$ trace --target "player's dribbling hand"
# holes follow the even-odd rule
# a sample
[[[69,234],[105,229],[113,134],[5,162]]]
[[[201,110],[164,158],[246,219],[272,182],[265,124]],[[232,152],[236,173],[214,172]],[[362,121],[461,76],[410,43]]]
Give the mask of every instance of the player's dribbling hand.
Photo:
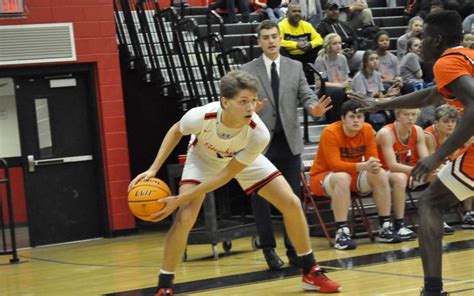
[[[310,114],[314,117],[320,117],[324,115],[327,111],[333,108],[331,104],[332,100],[329,96],[323,95],[316,104],[313,105],[310,109]]]
[[[363,107],[356,110],[358,112],[374,112],[380,110],[381,108],[377,106],[379,102],[375,99],[371,97],[369,97],[359,93],[350,93],[346,96],[350,99],[359,102]]]
[[[155,177],[156,173],[156,171],[148,170],[138,175],[129,183],[128,187],[128,191],[129,191],[134,187],[136,183],[142,180],[147,180],[150,178]]]
[[[180,205],[179,198],[176,196],[171,196],[166,198],[160,199],[160,202],[165,203],[165,207],[158,212],[154,213],[155,214],[150,215],[151,219],[155,222],[158,222],[163,220],[175,211]]]

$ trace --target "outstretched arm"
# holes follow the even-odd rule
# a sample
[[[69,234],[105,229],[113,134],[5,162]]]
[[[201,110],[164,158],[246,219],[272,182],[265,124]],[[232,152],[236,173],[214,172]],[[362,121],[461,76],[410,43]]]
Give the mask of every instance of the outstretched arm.
[[[376,99],[371,98],[363,96],[359,94],[348,94],[348,98],[358,101],[362,103],[364,107],[359,110],[361,112],[372,112],[380,110],[401,109],[411,109],[418,108],[437,103],[442,101],[443,97],[441,93],[439,93],[435,86],[425,89],[391,99],[389,98],[377,101]]]
[[[159,149],[156,157],[154,161],[148,170],[140,174],[133,179],[128,186],[129,192],[135,184],[142,179],[147,179],[151,177],[154,177],[170,154],[179,142],[183,135],[180,130],[180,122],[177,122],[170,128],[165,137]]]

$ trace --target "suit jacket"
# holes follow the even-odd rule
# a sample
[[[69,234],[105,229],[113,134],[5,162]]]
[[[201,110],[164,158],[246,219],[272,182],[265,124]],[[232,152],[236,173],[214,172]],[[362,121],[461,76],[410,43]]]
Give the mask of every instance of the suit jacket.
[[[301,63],[286,57],[280,55],[280,72],[279,95],[279,112],[284,132],[289,146],[293,154],[297,155],[302,153],[304,148],[303,140],[300,125],[297,114],[297,108],[300,104],[306,108],[308,108],[317,102],[318,99],[316,95],[309,87]],[[260,83],[257,97],[261,100],[265,98],[269,101],[264,108],[260,111],[259,115],[269,130],[273,138],[276,121],[276,116],[275,101],[273,97],[270,80],[262,56],[242,65],[241,69],[257,77]]]

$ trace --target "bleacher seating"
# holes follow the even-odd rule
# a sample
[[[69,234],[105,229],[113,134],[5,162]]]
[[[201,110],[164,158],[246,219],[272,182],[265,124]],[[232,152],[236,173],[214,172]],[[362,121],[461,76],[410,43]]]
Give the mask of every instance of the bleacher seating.
[[[162,84],[164,88],[172,86],[179,95],[181,108],[185,111],[195,106],[218,99],[218,81],[226,70],[237,68],[241,64],[262,54],[257,44],[255,30],[261,17],[258,13],[251,13],[251,23],[224,24],[223,19],[205,7],[187,7],[183,9],[173,7],[161,9],[155,1],[147,0],[114,0],[118,40],[121,56],[128,64],[129,69],[141,71],[145,81]],[[387,31],[391,37],[391,51],[395,51],[396,39],[405,33],[408,19],[403,14],[404,0],[397,0],[398,7],[386,7],[385,0],[366,0],[372,10],[375,23],[381,29]],[[308,139],[302,159],[306,164],[310,164],[317,150],[320,135],[325,125],[310,119],[308,125]],[[303,123],[303,112],[300,108],[299,113],[300,122]],[[238,13],[237,20],[242,19]]]

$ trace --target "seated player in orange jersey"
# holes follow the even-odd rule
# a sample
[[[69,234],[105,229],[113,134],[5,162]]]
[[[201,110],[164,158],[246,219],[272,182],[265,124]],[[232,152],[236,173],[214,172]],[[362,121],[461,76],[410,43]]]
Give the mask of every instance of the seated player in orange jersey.
[[[332,200],[332,206],[337,226],[335,241],[335,249],[356,249],[356,243],[352,240],[347,221],[348,213],[351,202],[351,192],[356,192],[360,194],[367,194],[373,191],[373,198],[377,207],[380,219],[379,242],[388,243],[396,243],[401,242],[401,238],[391,230],[390,215],[390,189],[387,176],[379,161],[374,136],[374,131],[370,125],[364,122],[364,114],[355,110],[361,107],[360,103],[348,101],[341,106],[341,120],[331,124],[323,130],[318,149],[310,174],[311,178],[310,185],[313,193],[320,196],[329,196]]]
[[[439,106],[436,110],[434,124],[425,129],[425,138],[429,154],[432,155],[453,131],[456,125],[460,115],[457,111],[455,107],[446,104]],[[462,202],[464,211],[462,228],[467,229],[474,229],[474,211],[472,211],[473,205],[473,198],[471,197],[466,199]],[[472,142],[473,144],[474,136],[467,143],[451,156],[449,158],[450,161],[455,160],[457,156],[461,155],[468,148]],[[445,226],[445,235],[447,230]]]
[[[393,208],[395,223],[394,228],[398,235],[404,240],[411,240],[417,237],[415,233],[405,225],[404,220],[406,196],[406,189],[409,184],[410,175],[413,167],[419,159],[428,156],[428,154],[423,131],[421,127],[415,125],[417,117],[419,113],[419,109],[397,109],[395,112],[396,120],[392,123],[385,126],[376,134],[376,141],[381,162],[384,169],[388,170],[388,176],[390,185],[392,189]]]

